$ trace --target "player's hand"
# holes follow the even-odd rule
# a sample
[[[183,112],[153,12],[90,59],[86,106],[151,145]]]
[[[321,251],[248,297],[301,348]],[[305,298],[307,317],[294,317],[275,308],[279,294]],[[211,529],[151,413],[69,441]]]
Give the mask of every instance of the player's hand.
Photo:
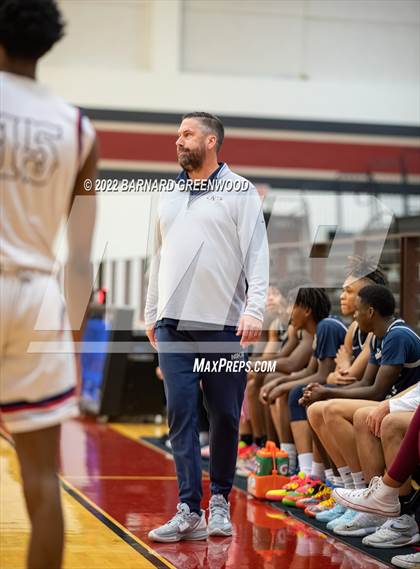
[[[336,384],[336,381],[339,374],[338,375],[337,371],[336,371],[329,373],[327,377],[326,383],[329,384]]]
[[[146,329],[146,334],[148,338],[150,343],[155,350],[157,350],[157,342],[155,334],[155,324],[153,324],[153,325],[147,328]]]
[[[354,376],[351,376],[347,374],[337,374],[335,383],[339,385],[349,385],[354,383],[358,379]]]
[[[310,384],[315,386],[310,390],[306,389],[303,396],[304,404],[306,406],[311,404],[317,401],[322,401],[329,390],[319,384]]]
[[[308,384],[305,389],[305,392],[311,392],[313,389],[321,386],[321,384],[317,382],[313,382],[309,384]]]
[[[305,407],[309,406],[311,403],[310,397],[310,393],[307,394],[309,395],[305,395],[305,392],[302,397],[298,400],[298,404]]]
[[[348,368],[350,360],[350,355],[347,349],[344,345],[341,345],[337,352],[335,360],[334,360],[337,365],[338,368]]]
[[[272,404],[274,403],[276,399],[289,393],[290,390],[295,386],[295,382],[288,382],[284,383],[280,383],[270,391],[267,395],[267,402],[268,404]]]
[[[279,375],[269,381],[263,385],[262,386],[259,393],[259,400],[262,404],[267,405],[268,403],[268,396],[271,390],[281,383],[281,375]]]
[[[254,343],[258,341],[261,335],[262,329],[262,322],[256,318],[249,315],[243,314],[240,319],[236,335],[241,337],[240,345],[243,347]]]
[[[369,414],[366,419],[366,423],[369,429],[376,437],[380,437],[381,427],[382,422],[384,418],[390,411],[389,405],[389,401],[386,400],[372,410]]]

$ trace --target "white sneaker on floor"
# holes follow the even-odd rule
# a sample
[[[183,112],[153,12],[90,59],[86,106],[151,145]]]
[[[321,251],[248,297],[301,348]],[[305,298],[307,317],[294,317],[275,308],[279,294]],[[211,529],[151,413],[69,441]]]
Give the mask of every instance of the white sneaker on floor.
[[[390,548],[406,546],[416,543],[420,541],[420,536],[416,520],[412,516],[404,515],[397,518],[391,518],[384,523],[376,532],[362,539],[362,543],[365,545],[377,548]]]
[[[394,556],[391,560],[391,563],[396,566],[406,569],[420,569],[420,552],[411,554]]]
[[[223,495],[219,494],[212,496],[209,502],[208,536],[223,536],[227,537],[232,535],[233,531],[230,515],[230,505],[226,500]]]
[[[365,536],[375,532],[385,522],[387,518],[383,516],[379,516],[372,514],[363,513],[359,512],[351,521],[335,526],[333,532],[338,535],[347,536]]]
[[[201,511],[201,515],[194,512],[190,512],[189,506],[185,503],[181,503],[177,505],[177,513],[165,524],[149,532],[148,536],[151,540],[165,543],[176,542],[184,540],[204,540],[208,537],[206,520],[204,511]]]
[[[400,513],[400,504],[398,498],[398,491],[394,495],[389,493],[389,488],[383,483],[382,478],[376,476],[372,478],[368,488],[360,490],[351,490],[343,488],[334,488],[332,495],[338,503],[355,510],[378,515],[383,515],[387,517],[398,517]]]

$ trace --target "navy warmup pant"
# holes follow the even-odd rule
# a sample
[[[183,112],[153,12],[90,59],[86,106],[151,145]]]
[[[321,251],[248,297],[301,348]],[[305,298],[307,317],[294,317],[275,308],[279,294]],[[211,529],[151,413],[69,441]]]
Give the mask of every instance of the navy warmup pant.
[[[187,503],[192,510],[199,510],[202,496],[201,471],[201,451],[199,442],[198,405],[201,380],[203,392],[204,403],[208,413],[210,428],[210,475],[212,495],[221,494],[227,498],[232,487],[236,463],[240,415],[246,384],[246,371],[228,372],[224,369],[219,373],[212,370],[202,372],[194,371],[194,362],[196,358],[205,358],[206,362],[218,362],[223,357],[229,362],[248,357],[240,345],[240,337],[236,335],[236,327],[226,325],[223,330],[210,331],[196,330],[178,330],[176,324],[167,324],[164,320],[158,322],[155,330],[159,354],[159,364],[163,374],[167,404],[169,434],[175,461],[179,490],[179,501]],[[202,343],[213,342],[229,347],[225,353],[204,353]],[[172,343],[171,351],[158,347],[164,343]],[[181,343],[179,351],[175,342]]]

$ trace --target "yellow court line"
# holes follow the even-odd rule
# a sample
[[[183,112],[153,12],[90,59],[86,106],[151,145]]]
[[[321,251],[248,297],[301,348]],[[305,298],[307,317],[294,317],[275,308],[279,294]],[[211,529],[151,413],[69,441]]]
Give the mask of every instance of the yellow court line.
[[[83,480],[89,479],[96,480],[177,480],[176,476],[124,476],[102,475],[66,475],[66,479]]]
[[[111,516],[100,507],[87,497],[85,494],[75,487],[66,479],[61,475],[60,478],[74,493],[78,495],[86,502],[99,512],[102,515],[109,520],[120,529],[122,530],[135,541],[139,544],[155,557],[171,569],[177,569],[176,567],[149,546]]]
[[[135,569],[154,569],[159,566],[163,569],[167,567],[122,531],[97,512],[75,494],[63,483],[61,488],[63,509],[66,522],[65,545],[63,569]],[[0,478],[1,482],[0,501],[0,566],[4,569],[24,569],[27,545],[30,531],[30,523],[24,503],[17,457],[13,447],[1,436],[0,441]]]

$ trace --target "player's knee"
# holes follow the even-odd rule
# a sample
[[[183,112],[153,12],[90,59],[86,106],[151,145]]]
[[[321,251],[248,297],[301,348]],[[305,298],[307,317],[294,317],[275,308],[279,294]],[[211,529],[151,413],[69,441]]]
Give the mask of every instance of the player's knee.
[[[388,441],[396,437],[402,438],[406,431],[406,426],[399,422],[394,414],[390,413],[384,417],[381,423],[380,434],[380,438],[384,441]]]
[[[343,407],[340,400],[330,400],[325,406],[324,412],[323,414],[325,422],[328,423],[335,420],[342,415],[343,411]]]
[[[59,493],[59,484],[58,477],[55,471],[47,472],[46,471],[40,472],[32,471],[32,473],[22,477],[22,481],[25,495],[28,505],[28,510],[30,515],[43,504],[58,497]]]
[[[355,411],[353,418],[353,424],[355,429],[360,432],[368,430],[368,427],[366,421],[371,409],[370,407],[364,407],[366,408],[361,408]]]
[[[312,427],[315,428],[319,427],[323,421],[323,402],[316,402],[312,404],[307,408],[307,414],[308,420]]]

